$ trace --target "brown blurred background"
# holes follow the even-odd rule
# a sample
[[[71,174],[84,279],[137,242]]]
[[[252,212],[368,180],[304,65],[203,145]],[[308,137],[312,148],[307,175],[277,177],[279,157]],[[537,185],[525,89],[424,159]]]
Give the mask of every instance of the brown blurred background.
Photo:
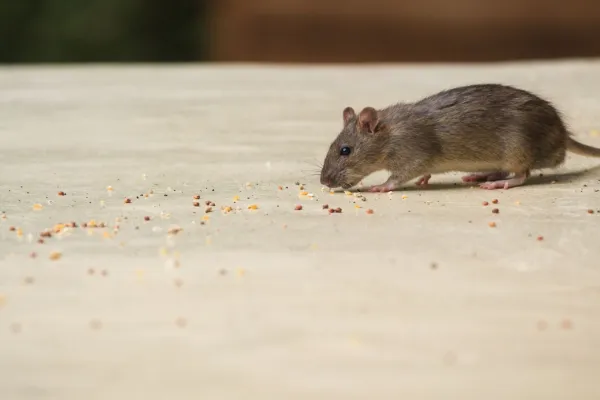
[[[10,63],[33,62],[132,62],[241,61],[264,62],[359,62],[486,61],[600,56],[600,0],[572,0],[567,2],[555,0],[225,0],[174,0],[170,2],[145,0],[0,0],[0,62]]]

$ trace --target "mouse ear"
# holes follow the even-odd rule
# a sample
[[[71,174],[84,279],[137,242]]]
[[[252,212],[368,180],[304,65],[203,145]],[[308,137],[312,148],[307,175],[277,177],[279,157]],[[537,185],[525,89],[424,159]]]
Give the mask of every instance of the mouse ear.
[[[365,107],[361,112],[359,116],[359,123],[361,128],[366,130],[371,133],[375,133],[379,120],[377,112],[373,107]]]
[[[344,126],[346,126],[349,122],[352,119],[356,117],[356,115],[354,109],[351,107],[346,107],[343,111],[343,118]]]

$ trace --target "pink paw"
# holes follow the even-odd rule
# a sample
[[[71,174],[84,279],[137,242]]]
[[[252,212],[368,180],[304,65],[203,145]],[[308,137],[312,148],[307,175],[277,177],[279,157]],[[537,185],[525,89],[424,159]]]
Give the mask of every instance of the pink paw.
[[[481,183],[479,186],[484,189],[490,190],[499,189],[508,189],[509,187],[509,182],[507,181],[493,181],[489,182]]]
[[[431,177],[431,174],[426,174],[428,175],[424,175],[421,177],[419,179],[416,183],[416,185],[423,185],[423,186],[427,185]]]
[[[395,186],[391,184],[384,184],[380,185],[373,186],[368,190],[371,192],[386,192],[393,191],[395,188]]]

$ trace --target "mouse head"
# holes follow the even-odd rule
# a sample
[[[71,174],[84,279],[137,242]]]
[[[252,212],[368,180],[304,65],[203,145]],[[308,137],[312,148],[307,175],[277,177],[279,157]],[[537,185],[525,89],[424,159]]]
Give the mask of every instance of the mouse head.
[[[357,117],[353,108],[348,107],[343,110],[343,129],[331,144],[322,167],[320,180],[323,185],[332,188],[342,187],[347,190],[361,181],[364,177],[380,169],[382,157],[383,128],[377,111],[371,107],[365,107]]]

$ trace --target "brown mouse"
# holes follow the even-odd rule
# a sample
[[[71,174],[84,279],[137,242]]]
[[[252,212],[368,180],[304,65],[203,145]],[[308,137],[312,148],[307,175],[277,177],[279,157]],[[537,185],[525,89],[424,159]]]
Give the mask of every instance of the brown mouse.
[[[566,127],[559,113],[551,103],[525,90],[499,84],[477,84],[445,90],[414,103],[400,103],[378,110],[371,107],[364,108],[358,116],[350,106],[343,110],[343,129],[330,146],[321,171],[321,183],[331,188],[352,188],[368,175],[380,170],[387,170],[392,173],[385,183],[369,188],[373,192],[393,191],[407,181],[420,177],[416,184],[427,184],[432,174],[456,171],[472,173],[461,178],[466,182],[480,182],[481,187],[487,189],[506,189],[524,184],[531,170],[557,167],[565,161],[566,150],[585,156],[600,157],[600,150],[575,141]]]

